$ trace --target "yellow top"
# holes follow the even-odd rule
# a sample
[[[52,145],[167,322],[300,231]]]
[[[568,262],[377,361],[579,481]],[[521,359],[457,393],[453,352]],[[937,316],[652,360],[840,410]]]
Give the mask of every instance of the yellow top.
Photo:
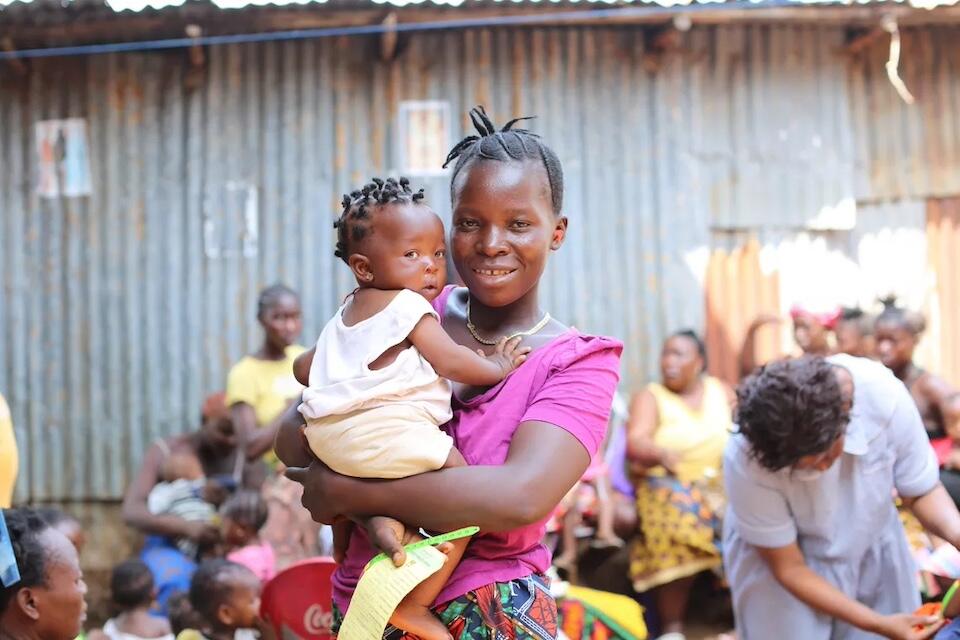
[[[647,386],[656,400],[659,417],[659,422],[653,437],[654,443],[658,446],[675,452],[681,457],[676,470],[679,481],[688,482],[719,476],[724,449],[732,426],[732,414],[728,399],[721,382],[706,375],[703,379],[704,388],[702,404],[699,410],[691,409],[681,397],[660,384],[654,383]],[[664,474],[662,467],[650,471],[651,475]]]
[[[10,508],[14,487],[18,471],[18,452],[14,435],[12,420],[9,408],[2,395],[0,395],[0,508]]]
[[[303,389],[293,374],[293,365],[295,358],[306,350],[300,345],[292,345],[286,348],[284,360],[263,360],[250,356],[246,356],[233,366],[228,375],[226,393],[226,402],[227,406],[242,402],[249,404],[254,410],[258,426],[263,426],[270,423],[282,413],[292,399],[298,397]]]

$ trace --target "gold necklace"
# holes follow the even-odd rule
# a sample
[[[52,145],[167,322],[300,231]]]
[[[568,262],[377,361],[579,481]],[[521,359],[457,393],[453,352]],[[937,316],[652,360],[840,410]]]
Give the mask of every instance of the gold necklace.
[[[466,325],[473,338],[479,343],[490,346],[494,346],[498,344],[500,340],[491,340],[484,338],[478,333],[477,329],[471,320],[470,311],[470,297],[468,296],[466,304]],[[542,330],[548,323],[551,319],[550,313],[545,313],[544,317],[536,324],[528,330],[517,332],[507,336],[506,339],[509,340],[519,337],[527,337],[535,334]]]

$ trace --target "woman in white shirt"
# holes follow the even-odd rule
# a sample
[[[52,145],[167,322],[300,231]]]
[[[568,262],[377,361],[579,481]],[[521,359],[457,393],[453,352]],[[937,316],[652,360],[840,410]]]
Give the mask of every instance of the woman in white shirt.
[[[910,614],[920,603],[914,580],[914,563],[892,499],[894,488],[928,530],[955,545],[960,544],[960,516],[939,481],[938,469],[917,410],[906,388],[878,362],[839,354],[828,358],[808,357],[771,363],[743,382],[738,391],[738,432],[729,442],[724,461],[725,481],[729,503],[724,525],[724,561],[732,591],[739,640],[863,640],[880,637],[915,640],[932,637],[939,624]]]

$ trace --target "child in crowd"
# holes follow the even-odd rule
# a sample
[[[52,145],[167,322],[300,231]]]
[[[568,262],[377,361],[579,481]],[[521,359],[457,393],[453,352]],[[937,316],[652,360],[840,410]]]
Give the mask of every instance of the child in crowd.
[[[118,565],[113,569],[111,577],[111,600],[117,611],[116,615],[105,623],[102,629],[91,632],[87,640],[174,640],[169,622],[165,619],[154,616],[149,612],[156,595],[153,577],[148,567],[141,560],[131,559]]]
[[[248,568],[264,583],[273,578],[276,573],[276,560],[274,551],[270,544],[261,540],[258,534],[266,522],[268,515],[267,505],[260,492],[245,490],[236,493],[225,502],[220,510],[222,538],[227,550],[226,558]]]
[[[192,578],[189,595],[189,610],[184,599],[176,599],[178,623],[186,622],[191,627],[179,630],[176,640],[253,640],[259,635],[260,640],[275,640],[273,629],[260,616],[261,582],[250,570],[239,564],[221,559],[212,559],[202,563]]]
[[[180,591],[176,591],[170,595],[167,601],[167,617],[173,634],[176,639],[183,631],[201,629],[204,625],[203,619],[197,611],[191,606],[188,592]]]
[[[306,466],[311,452],[334,471],[355,477],[392,479],[467,464],[450,437],[438,427],[451,419],[451,387],[447,379],[469,385],[490,386],[499,382],[524,361],[530,348],[519,348],[519,336],[502,339],[488,358],[456,343],[445,332],[431,304],[446,283],[446,251],[443,223],[423,201],[423,190],[413,193],[406,178],[382,180],[374,178],[373,182],[343,198],[335,255],[349,265],[358,287],[324,328],[314,349],[300,356],[294,366],[300,380],[308,384],[300,409],[306,421],[304,450],[284,462],[291,466]],[[449,556],[444,568],[415,589],[399,606],[391,622],[396,626],[426,640],[446,640],[449,631],[428,610],[461,557],[467,541],[461,539]],[[335,527],[335,548],[343,551],[350,523]],[[505,275],[492,271],[485,276],[492,278]]]
[[[72,516],[56,508],[50,507],[36,509],[37,514],[51,527],[55,529],[67,537],[76,549],[79,555],[85,544],[85,534],[79,521]]]
[[[578,555],[577,532],[583,525],[585,518],[591,517],[595,519],[596,527],[591,545],[595,548],[620,548],[625,543],[614,533],[614,522],[615,514],[609,470],[602,456],[598,454],[579,482],[565,497],[554,513],[553,518],[561,532],[562,553],[554,558],[554,566],[567,572],[573,579]]]
[[[188,521],[214,522],[216,518],[216,506],[223,502],[227,491],[218,482],[206,479],[199,459],[192,454],[176,453],[167,457],[161,467],[162,482],[156,484],[148,496],[147,505],[150,512],[155,515],[164,514],[173,515]],[[181,552],[191,558],[196,558],[200,552],[195,542],[185,538],[179,538],[176,543]]]

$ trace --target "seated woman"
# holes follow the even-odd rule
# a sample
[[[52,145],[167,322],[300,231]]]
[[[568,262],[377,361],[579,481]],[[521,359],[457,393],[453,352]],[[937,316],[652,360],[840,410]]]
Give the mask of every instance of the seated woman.
[[[743,382],[738,390],[738,433],[731,438],[724,457],[724,476],[728,501],[723,540],[724,565],[732,593],[739,640],[857,640],[880,637],[919,640],[931,637],[938,629],[937,620],[911,614],[920,604],[909,547],[891,497],[895,489],[924,527],[953,545],[960,544],[960,516],[939,481],[936,463],[916,407],[905,387],[877,362],[838,354],[829,358],[808,357],[771,363]]]
[[[214,523],[195,520],[189,520],[170,514],[153,514],[148,507],[148,498],[153,488],[163,480],[161,470],[169,456],[182,454],[194,456],[199,460],[207,478],[220,478],[225,486],[240,484],[248,488],[259,489],[266,474],[263,463],[244,465],[234,428],[222,394],[215,394],[207,398],[202,411],[203,423],[198,431],[155,441],[146,451],[138,473],[126,491],[123,503],[123,516],[126,523],[147,535],[140,557],[150,568],[156,582],[158,606],[164,612],[167,598],[174,592],[189,590],[190,579],[196,568],[195,559],[186,556],[175,544],[177,539],[185,538],[199,544],[210,544],[218,541],[219,529]]]
[[[636,502],[639,521],[638,535],[632,547],[630,572],[636,592],[656,590],[656,605],[664,637],[681,638],[690,589],[697,573],[720,568],[722,562],[719,548],[720,520],[723,501],[720,485],[721,458],[731,427],[732,391],[721,382],[705,374],[706,360],[705,346],[693,331],[680,331],[668,338],[662,349],[660,364],[663,384],[653,383],[633,399],[628,427],[628,452],[636,472]]]
[[[925,321],[922,315],[897,307],[893,299],[884,301],[885,309],[877,319],[875,328],[877,352],[880,359],[907,387],[919,412],[928,436],[937,451],[938,461],[942,465],[941,479],[956,504],[960,505],[960,425],[960,391],[944,379],[917,366],[913,361],[915,349],[925,328]]]
[[[48,525],[37,513],[29,509],[7,509],[0,514],[5,522],[9,536],[0,536],[0,637],[11,640],[72,640],[79,635],[87,612],[84,597],[87,591],[75,548],[63,534]]]

